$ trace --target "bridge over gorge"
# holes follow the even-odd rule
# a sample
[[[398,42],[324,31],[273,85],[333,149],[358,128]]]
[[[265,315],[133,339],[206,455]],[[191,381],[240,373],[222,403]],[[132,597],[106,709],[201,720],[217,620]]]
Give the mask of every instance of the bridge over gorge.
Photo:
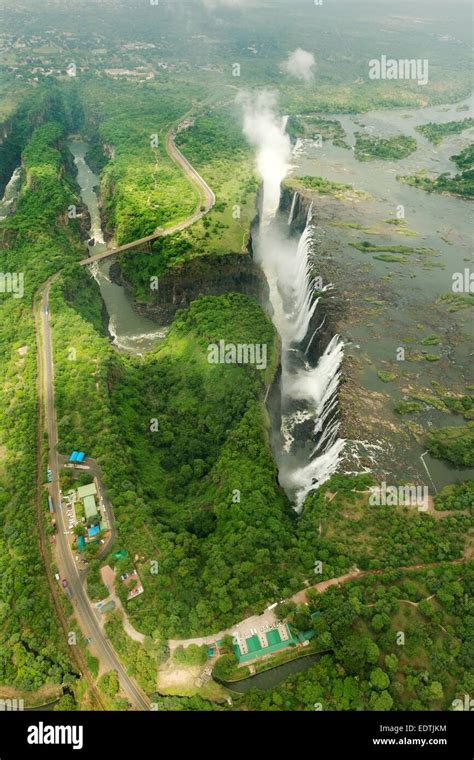
[[[215,204],[215,196],[212,190],[174,144],[176,134],[174,130],[167,134],[166,147],[169,156],[187,175],[194,186],[198,188],[199,200],[195,213],[190,217],[177,224],[165,229],[158,228],[155,232],[148,236],[85,258],[79,262],[82,267],[107,258],[133,249],[140,249],[151,252],[151,242],[161,237],[165,237],[187,228],[204,216]]]

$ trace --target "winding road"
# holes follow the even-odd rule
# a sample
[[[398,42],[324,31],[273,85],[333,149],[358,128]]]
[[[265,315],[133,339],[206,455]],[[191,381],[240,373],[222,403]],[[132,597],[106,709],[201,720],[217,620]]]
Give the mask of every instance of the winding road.
[[[79,262],[81,266],[87,266],[96,262],[127,251],[153,241],[160,237],[165,237],[185,229],[200,219],[212,209],[216,202],[215,194],[202,177],[179,150],[174,141],[176,134],[175,130],[171,130],[168,134],[166,140],[166,149],[169,156],[187,175],[194,186],[199,190],[199,200],[195,212],[192,216],[166,229],[158,229],[148,236],[83,259]]]

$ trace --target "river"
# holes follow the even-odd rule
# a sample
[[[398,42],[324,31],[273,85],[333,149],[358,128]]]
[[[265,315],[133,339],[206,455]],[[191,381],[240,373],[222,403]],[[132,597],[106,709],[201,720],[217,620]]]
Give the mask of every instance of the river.
[[[396,180],[397,175],[410,175],[424,168],[433,174],[458,171],[450,158],[472,142],[473,129],[446,138],[435,146],[413,128],[417,125],[458,120],[474,116],[471,99],[458,104],[415,109],[374,110],[363,114],[322,114],[322,118],[340,121],[350,148],[334,146],[331,140],[299,140],[293,155],[293,171],[296,176],[319,176],[332,181],[351,184],[370,195],[361,199],[317,198],[314,213],[315,266],[327,269],[346,310],[335,328],[341,332],[351,364],[350,384],[357,384],[361,392],[352,397],[343,389],[346,416],[354,415],[349,429],[354,441],[348,441],[341,468],[349,472],[369,468],[392,478],[414,478],[426,482],[427,474],[420,456],[426,451],[426,433],[432,427],[464,425],[463,417],[441,411],[426,403],[419,414],[402,418],[393,412],[393,403],[420,393],[432,396],[438,382],[447,392],[464,393],[472,386],[472,310],[452,312],[438,301],[441,294],[452,292],[452,274],[472,265],[472,202],[456,197],[426,192]],[[358,161],[352,149],[357,131],[386,138],[401,133],[417,139],[417,150],[403,160]],[[367,240],[373,244],[401,245],[434,249],[434,256],[408,256],[404,263],[379,261],[349,245]],[[453,481],[474,477],[473,469],[458,469],[428,455],[424,459],[436,490]],[[420,339],[431,334],[440,336],[440,344],[424,351],[441,356],[439,361],[413,360],[403,362],[395,360],[398,347],[404,347],[407,354],[421,351]],[[408,236],[400,234],[401,228],[384,223],[403,207],[407,228],[415,234]],[[388,370],[398,375],[394,382],[382,382],[377,371]]]
[[[253,689],[260,689],[264,690],[273,688],[281,682],[289,677],[308,670],[313,665],[321,659],[324,653],[313,653],[305,656],[297,658],[291,661],[267,670],[245,679],[235,682],[223,682],[226,687],[235,692],[242,693],[246,693]]]
[[[132,306],[132,298],[124,288],[111,280],[110,276],[111,258],[91,265],[91,271],[98,284],[109,318],[108,328],[114,345],[120,350],[135,354],[141,354],[152,349],[156,344],[166,336],[167,328],[161,327],[155,322],[137,313]],[[85,159],[89,146],[84,140],[70,139],[68,145],[73,156],[77,171],[77,182],[80,188],[81,197],[89,212],[91,221],[90,240],[94,240],[94,245],[87,245],[91,255],[99,253],[107,248],[103,234],[97,190],[100,180],[87,163]]]

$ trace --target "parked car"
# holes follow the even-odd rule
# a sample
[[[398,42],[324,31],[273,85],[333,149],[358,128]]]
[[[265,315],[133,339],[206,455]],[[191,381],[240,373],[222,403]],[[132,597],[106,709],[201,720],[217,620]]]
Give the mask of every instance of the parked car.
[[[62,580],[62,586],[65,588],[67,588],[68,584],[67,580],[65,578],[63,579]]]
[[[125,573],[120,576],[120,578],[123,582],[124,581],[128,578],[128,573]]]
[[[55,579],[58,581],[60,580],[60,576],[57,572],[55,575]]]

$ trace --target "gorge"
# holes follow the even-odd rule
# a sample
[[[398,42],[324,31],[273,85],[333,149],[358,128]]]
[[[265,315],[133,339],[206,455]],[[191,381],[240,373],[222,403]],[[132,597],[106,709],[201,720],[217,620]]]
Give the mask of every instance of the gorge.
[[[265,273],[269,288],[269,305],[273,323],[281,339],[281,377],[280,384],[281,404],[280,435],[273,436],[273,450],[279,469],[280,483],[294,503],[297,511],[301,511],[307,492],[326,481],[335,471],[345,442],[338,437],[337,394],[344,345],[338,335],[319,339],[318,334],[325,322],[325,315],[318,309],[322,294],[330,288],[330,283],[318,288],[313,273],[312,204],[308,207],[304,228],[298,241],[290,236],[299,198],[296,192],[293,196],[288,221],[280,211],[281,184],[290,169],[291,145],[286,129],[286,120],[276,116],[274,101],[268,96],[262,95],[244,103],[244,134],[256,150],[256,163],[262,182],[260,222],[255,231],[255,258]]]

